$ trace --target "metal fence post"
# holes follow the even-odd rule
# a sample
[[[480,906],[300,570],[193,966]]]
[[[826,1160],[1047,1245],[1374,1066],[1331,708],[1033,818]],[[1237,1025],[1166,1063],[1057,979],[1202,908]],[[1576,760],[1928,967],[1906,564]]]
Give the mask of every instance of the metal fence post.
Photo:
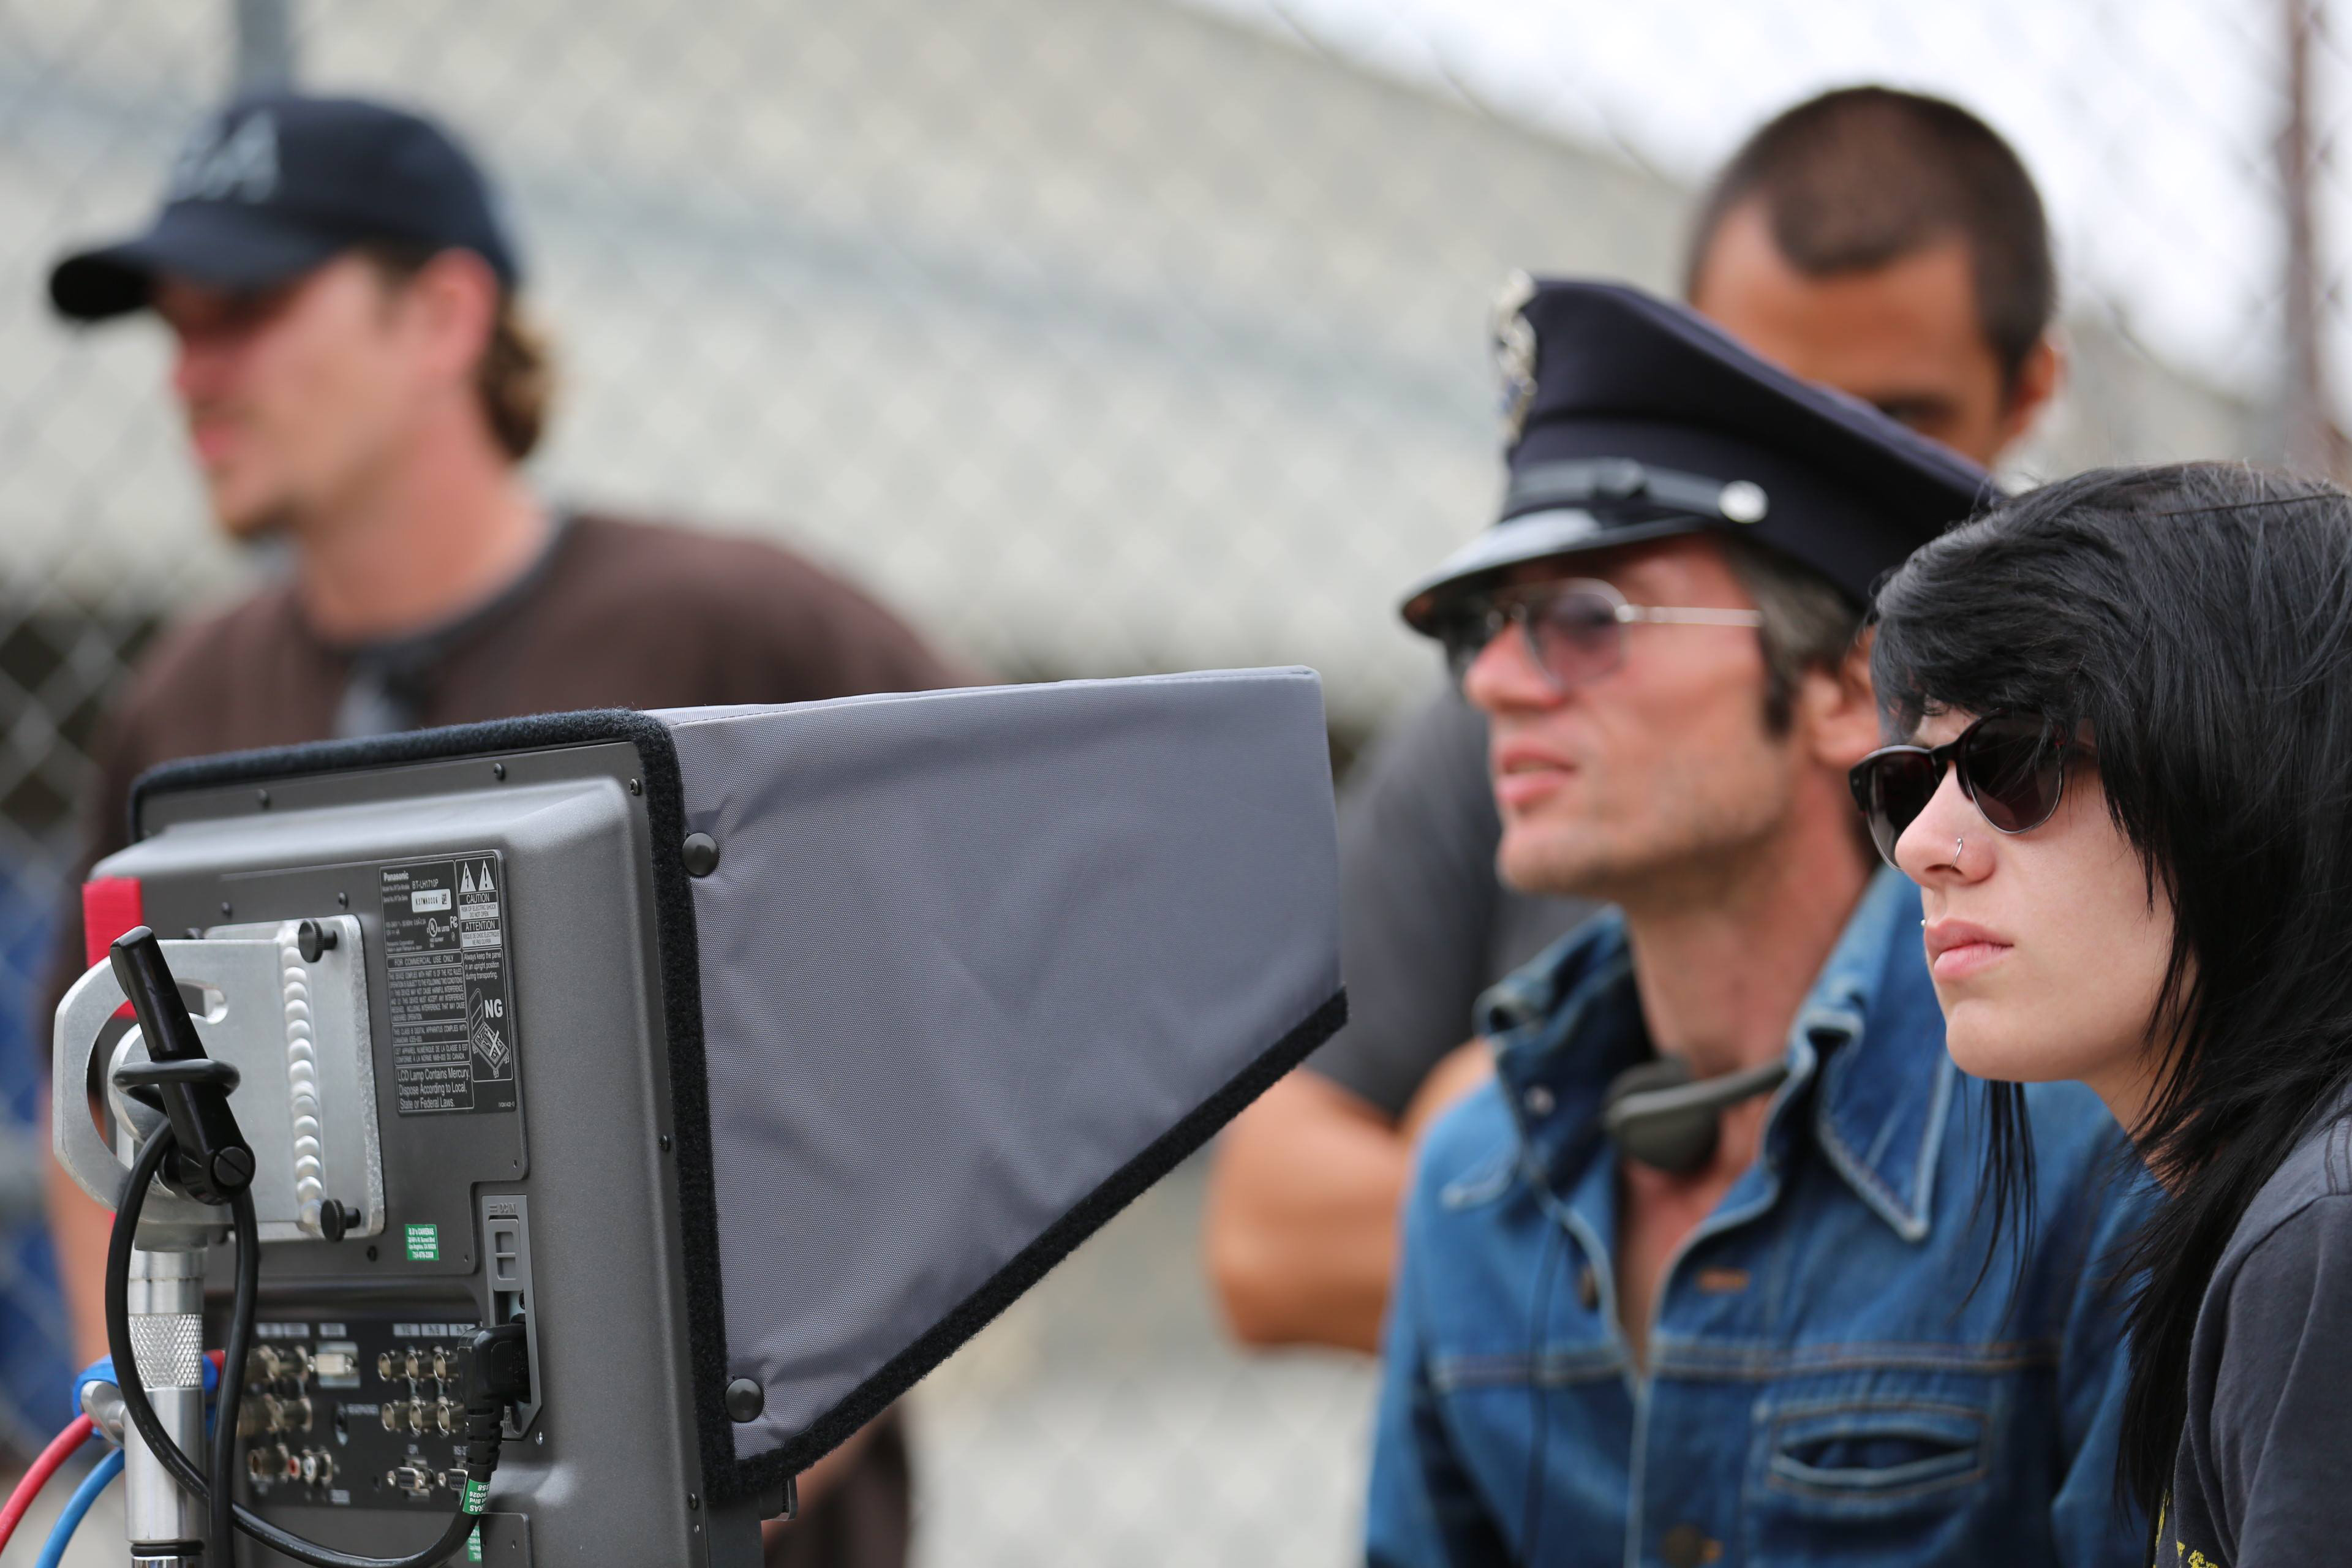
[[[2320,0],[2284,0],[2284,120],[2277,145],[2284,234],[2284,368],[2281,413],[2284,456],[2292,467],[2313,475],[2344,476],[2347,440],[2333,416],[2328,382],[2325,286],[2315,214],[2315,188],[2320,174],[2321,150],[2311,104],[2315,47],[2321,26]]]
[[[293,0],[232,0],[235,36],[233,90],[239,92],[266,88],[291,86],[294,77]]]

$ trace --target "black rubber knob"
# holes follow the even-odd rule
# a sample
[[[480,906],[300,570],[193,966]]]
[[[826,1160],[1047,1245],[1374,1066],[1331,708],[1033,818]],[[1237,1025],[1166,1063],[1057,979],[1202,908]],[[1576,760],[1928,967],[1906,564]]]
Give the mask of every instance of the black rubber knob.
[[[682,858],[689,874],[698,878],[706,877],[716,869],[719,862],[719,847],[714,837],[705,833],[695,833],[685,838],[682,847]]]
[[[328,1242],[340,1242],[347,1233],[357,1228],[363,1218],[357,1207],[329,1200],[321,1205],[320,1223],[321,1235]]]
[[[250,1184],[255,1170],[255,1160],[248,1148],[239,1145],[221,1150],[213,1156],[211,1166],[211,1180],[221,1192],[229,1193],[243,1190]]]
[[[322,927],[317,921],[304,920],[298,927],[297,942],[299,952],[306,963],[318,963],[324,952],[335,948],[339,940],[339,933],[331,927]]]
[[[738,1378],[731,1381],[725,1389],[724,1403],[730,1419],[737,1423],[747,1423],[758,1418],[764,1410],[764,1392],[761,1384],[750,1378]]]

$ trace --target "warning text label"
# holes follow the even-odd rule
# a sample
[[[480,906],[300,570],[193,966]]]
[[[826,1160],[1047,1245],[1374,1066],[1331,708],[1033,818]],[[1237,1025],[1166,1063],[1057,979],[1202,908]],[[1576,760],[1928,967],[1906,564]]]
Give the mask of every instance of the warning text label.
[[[388,1000],[400,1114],[512,1110],[517,1103],[515,1055],[503,920],[504,865],[496,851],[459,858],[386,866],[381,873]]]

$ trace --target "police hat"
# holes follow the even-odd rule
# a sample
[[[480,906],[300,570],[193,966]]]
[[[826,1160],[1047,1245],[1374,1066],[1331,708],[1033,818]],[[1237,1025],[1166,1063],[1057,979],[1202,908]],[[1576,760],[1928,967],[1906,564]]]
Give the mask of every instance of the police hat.
[[[482,171],[446,131],[421,116],[373,101],[271,91],[242,97],[205,121],[174,163],[160,212],[143,233],[62,258],[49,278],[52,303],[65,317],[93,321],[144,308],[159,272],[224,289],[256,291],[289,282],[361,242],[386,240],[473,251],[484,258],[505,288],[519,284],[520,268]]]
[[[1495,347],[1502,379],[1508,476],[1498,521],[1412,588],[1402,612],[1414,630],[1433,634],[1449,601],[1488,585],[1517,565],[1654,539],[1710,531],[1751,539],[1815,571],[1860,603],[1866,602],[1876,580],[1917,547],[2000,493],[1986,471],[1848,395],[1801,379],[1760,358],[1688,309],[1621,284],[1536,279],[1513,277],[1496,308]]]

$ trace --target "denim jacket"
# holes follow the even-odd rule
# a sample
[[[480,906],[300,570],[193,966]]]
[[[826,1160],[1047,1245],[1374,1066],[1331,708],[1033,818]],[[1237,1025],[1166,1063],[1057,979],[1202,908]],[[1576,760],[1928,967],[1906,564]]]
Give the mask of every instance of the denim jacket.
[[[2013,1219],[1987,1258],[1988,1219],[1979,1212],[1985,1090],[1951,1064],[1920,943],[1916,889],[1890,870],[1872,883],[1797,1017],[1786,1050],[1790,1075],[1769,1106],[1759,1156],[1675,1256],[1659,1285],[1644,1372],[1632,1363],[1614,1300],[1615,1151],[1598,1122],[1604,1086],[1648,1051],[1622,920],[1604,914],[1490,992],[1480,1003],[1498,1076],[1432,1130],[1405,1208],[1403,1260],[1391,1309],[1368,1517],[1368,1559],[1381,1567],[1512,1563],[1733,1568],[1766,1564],[2118,1565],[2145,1563],[2146,1526],[2115,1503],[2124,1300],[2106,1260],[2145,1211],[2151,1187],[2135,1162],[2117,1175],[2120,1133],[2097,1099],[2074,1084],[2027,1090],[2041,1218],[2030,1234]]]

